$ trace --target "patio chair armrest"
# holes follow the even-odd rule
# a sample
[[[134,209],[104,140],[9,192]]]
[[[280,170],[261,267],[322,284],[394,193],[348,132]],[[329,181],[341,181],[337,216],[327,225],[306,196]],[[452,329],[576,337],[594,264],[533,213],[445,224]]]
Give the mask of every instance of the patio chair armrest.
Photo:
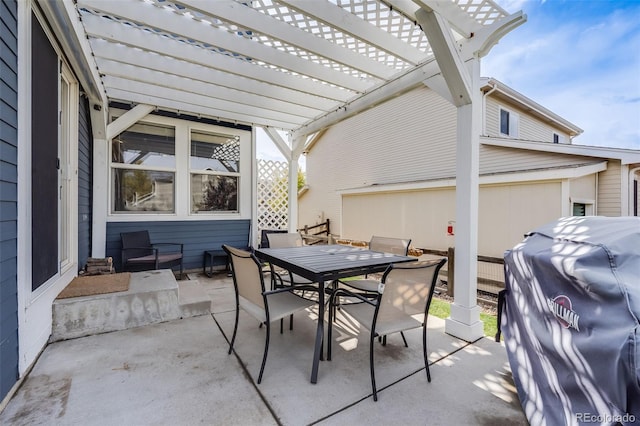
[[[134,247],[122,248],[121,251],[121,255],[123,263],[126,261],[125,256],[126,252],[133,250],[146,250],[151,251],[153,255],[157,258],[158,256],[158,249],[156,248],[145,246],[147,247]]]
[[[290,292],[298,290],[311,291],[318,291],[318,288],[314,286],[302,285],[295,285],[293,286],[289,286],[282,288],[278,288],[273,290],[265,291],[262,293],[264,296],[268,296],[272,294],[275,294],[285,292]]]
[[[372,306],[376,305],[371,298],[368,298],[359,293],[355,293],[343,288],[339,288],[332,292],[330,299],[330,305],[335,305],[335,299],[339,296],[355,297],[361,301],[368,304]]]

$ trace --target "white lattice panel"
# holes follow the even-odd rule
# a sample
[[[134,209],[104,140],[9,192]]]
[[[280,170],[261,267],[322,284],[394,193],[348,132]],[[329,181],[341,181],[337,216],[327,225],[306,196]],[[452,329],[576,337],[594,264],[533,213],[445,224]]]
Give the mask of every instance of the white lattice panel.
[[[268,160],[258,160],[258,179],[257,186],[258,206],[257,210],[258,216],[258,230],[267,229],[287,229],[288,225],[288,166],[287,162],[283,162]]]

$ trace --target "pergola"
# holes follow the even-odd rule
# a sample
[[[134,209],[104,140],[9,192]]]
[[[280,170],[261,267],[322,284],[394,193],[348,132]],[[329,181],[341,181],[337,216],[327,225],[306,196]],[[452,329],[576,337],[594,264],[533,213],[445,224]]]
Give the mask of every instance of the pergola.
[[[477,258],[478,155],[481,124],[480,59],[507,33],[527,20],[521,12],[510,14],[490,0],[174,0],[63,0],[39,3],[58,34],[64,34],[61,41],[73,66],[84,73],[78,76],[92,104],[93,123],[104,123],[94,130],[96,157],[106,156],[106,143],[154,109],[182,112],[227,121],[263,127],[290,164],[290,226],[294,227],[297,214],[297,161],[313,134],[424,83],[458,108],[457,151],[455,299],[447,325],[447,332],[470,341],[483,335],[476,299]],[[133,108],[113,123],[106,122],[106,107],[111,102],[129,103]],[[288,131],[289,141],[283,140],[277,129]]]

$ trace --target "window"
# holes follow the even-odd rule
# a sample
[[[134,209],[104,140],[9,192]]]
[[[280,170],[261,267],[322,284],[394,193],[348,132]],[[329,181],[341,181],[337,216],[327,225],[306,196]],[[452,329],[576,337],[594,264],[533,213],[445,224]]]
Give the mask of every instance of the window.
[[[147,124],[136,124],[112,140],[112,213],[154,212],[163,213],[175,213],[175,187],[174,183],[176,166],[175,145],[175,129],[171,127]]]
[[[214,212],[238,212],[238,191],[240,171],[240,136],[236,135],[208,133],[192,130],[190,148],[191,192],[191,213]]]
[[[572,216],[592,216],[594,213],[594,200],[580,200],[576,199],[572,200],[571,204]]]
[[[145,215],[169,215],[181,220],[206,220],[250,217],[252,202],[252,138],[251,127],[243,125],[222,125],[206,119],[185,115],[173,117],[150,114],[111,140],[109,185],[110,216],[117,216],[118,221],[139,221]],[[113,123],[125,112],[114,108],[111,112]]]
[[[514,138],[518,137],[519,118],[518,114],[508,110],[501,107],[499,111],[500,121],[499,125],[501,134],[507,136],[513,137]]]
[[[560,143],[564,143],[564,137],[554,132],[553,135],[553,143],[557,144]]]

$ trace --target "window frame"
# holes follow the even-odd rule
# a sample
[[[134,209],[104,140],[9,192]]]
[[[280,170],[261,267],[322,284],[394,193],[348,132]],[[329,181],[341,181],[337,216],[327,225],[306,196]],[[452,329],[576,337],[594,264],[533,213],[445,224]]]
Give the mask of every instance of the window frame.
[[[204,131],[197,127],[191,126],[189,130],[188,149],[188,174],[189,192],[189,214],[198,216],[223,215],[235,214],[239,213],[241,207],[240,197],[237,195],[237,209],[228,211],[220,210],[216,210],[212,211],[206,210],[195,211],[193,207],[193,189],[192,187],[194,175],[201,175],[227,177],[233,177],[237,178],[237,191],[240,196],[242,192],[242,184],[241,173],[243,166],[242,152],[243,153],[240,135],[233,134],[236,129],[227,129],[227,132],[218,132]],[[240,145],[240,149],[239,168],[237,172],[213,170],[193,168],[191,163],[192,157],[192,135],[195,133],[200,133],[212,135],[234,137]]]
[[[113,140],[121,136],[119,135],[112,139],[109,145],[109,173],[108,177],[109,185],[109,215],[115,216],[130,215],[141,215],[145,216],[150,215],[175,215],[177,208],[177,201],[176,197],[177,189],[176,181],[177,171],[177,158],[175,160],[174,167],[167,167],[139,164],[119,163],[113,161]],[[116,211],[114,207],[114,187],[113,174],[116,169],[127,170],[137,170],[155,172],[173,173],[173,211]],[[176,128],[173,126],[168,126],[164,124],[152,123],[148,121],[142,120],[135,123],[129,128],[122,132],[123,133],[132,127],[139,124],[163,127],[173,127],[174,133],[174,156],[177,157],[177,140]]]
[[[113,212],[113,192],[112,169],[117,168],[135,168],[129,166],[137,166],[112,162],[112,144],[108,143],[107,160],[108,164],[106,177],[108,204],[106,222],[130,222],[155,220],[152,218],[164,218],[161,220],[214,220],[251,219],[252,197],[254,190],[252,186],[254,141],[253,130],[244,129],[220,125],[197,122],[176,117],[168,117],[161,115],[149,114],[134,124],[147,124],[165,126],[171,126],[175,128],[175,169],[161,167],[141,166],[145,170],[169,171],[174,170],[174,213],[149,211],[143,212]],[[232,134],[240,136],[240,168],[238,178],[238,211],[230,212],[191,212],[191,197],[190,136],[192,131],[219,134]],[[109,112],[110,121],[115,116],[121,116],[128,111],[117,108],[111,108]]]
[[[591,199],[571,198],[570,201],[570,210],[572,217],[574,210],[574,205],[581,204],[585,206],[585,216],[595,216],[595,200]]]
[[[500,105],[498,108],[498,131],[501,136],[512,138],[519,138],[519,114],[513,110]],[[508,126],[508,133],[503,133],[503,112],[507,114]]]

